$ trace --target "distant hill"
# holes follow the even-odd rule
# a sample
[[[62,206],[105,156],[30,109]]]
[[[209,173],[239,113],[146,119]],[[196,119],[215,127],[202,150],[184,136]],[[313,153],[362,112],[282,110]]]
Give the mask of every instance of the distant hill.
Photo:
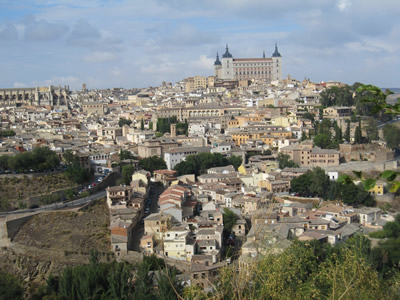
[[[400,93],[400,88],[381,88],[382,91],[386,91],[384,90],[388,89],[394,93]]]

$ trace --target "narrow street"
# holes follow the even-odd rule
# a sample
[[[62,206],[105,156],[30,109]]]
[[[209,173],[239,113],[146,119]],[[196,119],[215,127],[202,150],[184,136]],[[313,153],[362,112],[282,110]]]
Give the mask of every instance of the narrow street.
[[[151,199],[150,212],[149,214],[145,214],[142,218],[146,217],[150,214],[159,212],[158,211],[158,200],[160,195],[164,190],[164,188],[156,183],[150,181],[149,186],[149,187],[152,191],[153,192],[149,193],[149,198]],[[133,230],[131,241],[132,241],[130,245],[129,246],[129,250],[139,252],[140,250],[140,240],[142,237],[144,233],[144,224],[140,221]]]

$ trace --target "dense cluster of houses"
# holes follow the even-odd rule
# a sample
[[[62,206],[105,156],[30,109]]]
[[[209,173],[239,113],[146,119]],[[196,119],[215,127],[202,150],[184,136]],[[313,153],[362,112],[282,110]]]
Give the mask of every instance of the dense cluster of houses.
[[[338,150],[317,148],[308,138],[321,118],[334,120],[343,131],[349,120],[351,138],[359,122],[351,122],[352,107],[329,107],[320,112],[320,92],[332,86],[343,86],[339,82],[314,83],[309,80],[298,81],[289,76],[282,80],[267,83],[261,80],[219,83],[211,78],[199,79],[202,85],[193,85],[190,78],[174,84],[164,83],[158,87],[131,90],[117,89],[69,92],[68,99],[56,105],[22,106],[4,105],[0,107],[0,130],[13,130],[17,135],[0,139],[0,155],[14,155],[19,152],[45,146],[57,152],[61,157],[66,150],[71,150],[79,156],[82,165],[95,171],[119,171],[124,164],[132,164],[136,170],[129,185],[107,187],[107,202],[110,209],[110,225],[112,249],[117,256],[126,255],[138,242],[142,253],[156,255],[190,264],[191,278],[206,287],[219,268],[227,263],[225,259],[227,246],[240,248],[239,266],[244,268],[255,261],[263,253],[281,251],[290,245],[293,240],[316,240],[326,243],[337,244],[357,233],[380,228],[389,218],[378,208],[355,208],[311,198],[303,198],[290,194],[290,181],[315,167],[323,167],[331,180],[337,180],[340,173],[347,168],[350,172],[357,161],[357,167],[367,171],[398,168],[398,162],[382,140],[370,144],[354,145],[347,143],[340,144]],[[178,176],[174,168],[189,156],[201,153],[218,153],[227,158],[234,156],[242,158],[242,163],[237,170],[234,166],[214,167],[197,177],[192,174]],[[156,156],[165,160],[167,168],[150,173],[139,169],[138,159],[123,159],[120,151],[128,151],[140,159]],[[227,208],[238,217],[229,232],[225,229],[223,216]],[[371,193],[378,197],[388,195],[385,182],[377,182]],[[279,167],[278,154],[284,154],[300,167]],[[157,124],[160,119],[173,120],[167,132],[160,134]],[[164,188],[163,192],[155,197],[151,187],[158,181]],[[188,126],[186,132],[181,132],[174,122],[184,123]],[[137,229],[143,225],[143,234],[138,241]],[[157,201],[157,205],[150,207],[151,201]]]

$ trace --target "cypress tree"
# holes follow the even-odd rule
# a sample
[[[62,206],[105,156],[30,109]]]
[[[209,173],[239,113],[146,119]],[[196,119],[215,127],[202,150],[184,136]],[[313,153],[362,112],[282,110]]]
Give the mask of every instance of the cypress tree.
[[[361,130],[360,126],[357,126],[355,130],[354,140],[355,144],[360,144],[362,143],[362,139]]]
[[[346,130],[345,132],[344,139],[348,142],[350,142],[350,121],[348,121],[347,124]]]

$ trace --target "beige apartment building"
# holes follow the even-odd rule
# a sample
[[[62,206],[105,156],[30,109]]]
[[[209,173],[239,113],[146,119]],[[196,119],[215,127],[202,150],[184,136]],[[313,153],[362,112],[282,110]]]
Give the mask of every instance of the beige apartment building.
[[[195,77],[190,77],[186,79],[185,80],[185,92],[190,92],[194,90],[201,89],[207,89],[208,79],[207,77],[199,76],[193,76]]]
[[[311,140],[307,140],[301,143],[297,143],[281,148],[281,153],[289,155],[291,160],[298,164],[302,167],[319,167],[338,166],[340,163],[340,152],[332,149],[322,149],[318,147],[313,147],[313,144]]]

